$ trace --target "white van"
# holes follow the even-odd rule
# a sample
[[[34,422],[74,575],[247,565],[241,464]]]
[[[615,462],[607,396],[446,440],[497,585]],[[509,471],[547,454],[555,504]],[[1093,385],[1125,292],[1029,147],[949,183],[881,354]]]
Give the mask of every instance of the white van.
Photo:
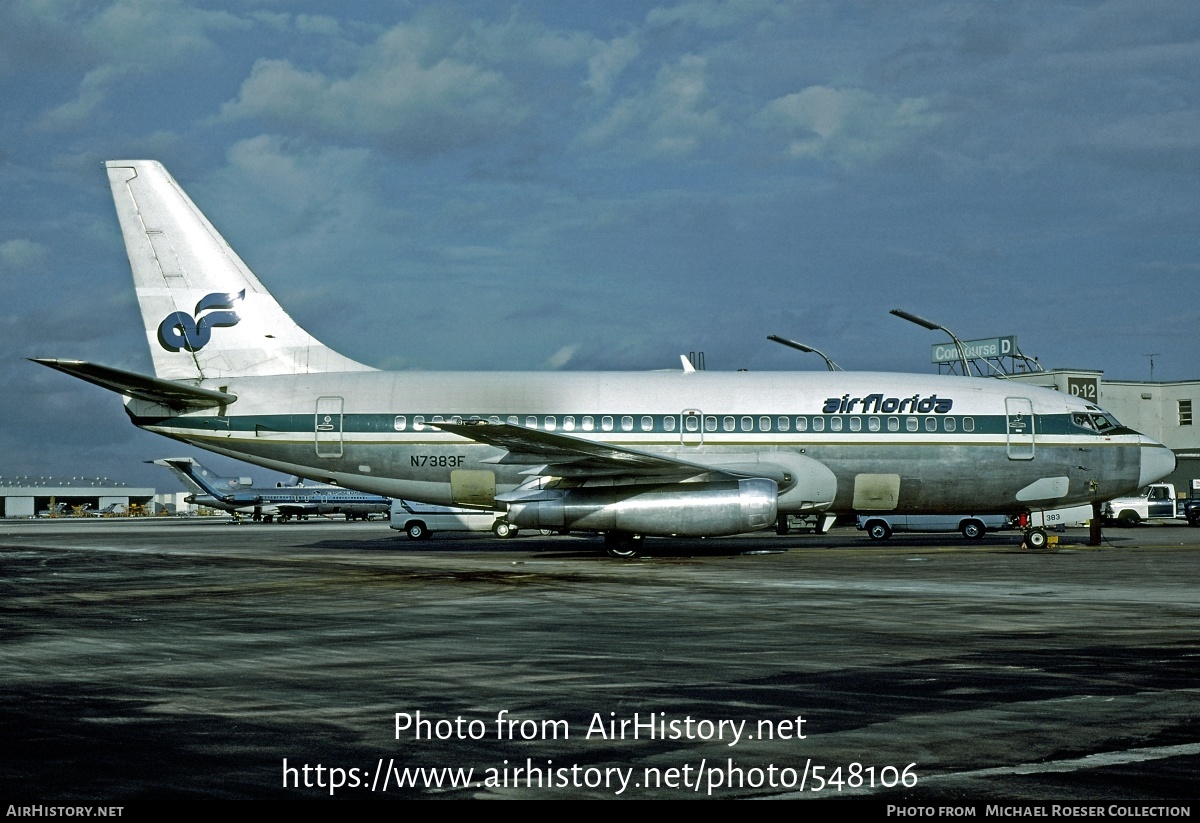
[[[941,515],[857,515],[856,524],[857,529],[867,531],[869,537],[874,540],[887,540],[894,531],[931,532],[945,532],[960,531],[965,538],[972,539],[979,539],[988,531],[1010,528],[1012,519],[1007,515]]]
[[[507,538],[516,536],[518,530],[505,520],[505,512],[418,503],[406,500],[394,499],[391,504],[390,515],[390,528],[405,531],[410,539],[419,540],[428,539],[435,531],[492,531],[497,537]]]

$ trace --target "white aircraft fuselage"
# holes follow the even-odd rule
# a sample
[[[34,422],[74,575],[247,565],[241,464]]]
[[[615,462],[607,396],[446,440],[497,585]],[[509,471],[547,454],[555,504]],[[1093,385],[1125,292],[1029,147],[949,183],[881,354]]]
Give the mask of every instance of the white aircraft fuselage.
[[[1173,471],[1176,459],[1169,449],[1119,423],[1096,406],[1060,392],[994,379],[887,373],[821,372],[495,372],[473,373],[380,372],[324,347],[294,323],[159,164],[148,161],[109,161],[108,170],[155,365],[155,378],[76,361],[38,361],[122,393],[134,425],[199,447],[282,471],[378,494],[430,503],[506,509],[513,525],[644,535],[718,535],[762,529],[785,513],[1015,513],[1101,501],[1130,492]]]

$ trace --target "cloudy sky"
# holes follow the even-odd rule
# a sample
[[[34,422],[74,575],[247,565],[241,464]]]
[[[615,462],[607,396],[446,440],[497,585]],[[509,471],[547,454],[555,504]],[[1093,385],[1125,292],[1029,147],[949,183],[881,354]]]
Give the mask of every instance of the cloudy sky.
[[[354,358],[382,368],[438,370],[650,369],[675,367],[680,353],[704,350],[709,369],[820,369],[820,361],[766,341],[771,332],[813,344],[850,369],[930,372],[929,347],[944,338],[887,315],[894,306],[935,319],[967,339],[1011,334],[1046,366],[1101,369],[1111,378],[1148,379],[1151,352],[1158,380],[1200,378],[1200,10],[1194,2],[774,2],[767,0],[652,2],[289,2],[265,0],[14,0],[0,4],[0,277],[6,286],[0,312],[0,475],[101,475],[168,489],[175,481],[140,461],[190,450],[130,426],[115,396],[24,360],[33,356],[74,357],[147,372],[151,365],[101,161],[134,157],[160,159],[297,320],[320,339]]]

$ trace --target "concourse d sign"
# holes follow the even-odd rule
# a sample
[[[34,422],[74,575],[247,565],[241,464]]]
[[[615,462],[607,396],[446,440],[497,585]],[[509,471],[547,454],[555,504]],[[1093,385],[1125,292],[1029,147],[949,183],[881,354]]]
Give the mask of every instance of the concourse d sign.
[[[1017,336],[1005,336],[978,340],[963,341],[963,351],[967,359],[985,359],[1005,357],[1011,356],[1017,352]],[[956,345],[952,342],[931,346],[932,363],[936,364],[956,362],[961,359]]]

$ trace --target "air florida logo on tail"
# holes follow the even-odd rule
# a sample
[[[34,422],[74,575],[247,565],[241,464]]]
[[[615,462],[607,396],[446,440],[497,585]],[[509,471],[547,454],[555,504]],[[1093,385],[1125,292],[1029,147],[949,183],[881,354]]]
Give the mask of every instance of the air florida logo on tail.
[[[828,398],[825,402],[822,412],[828,414],[853,413],[857,411],[864,414],[889,413],[929,413],[946,414],[952,409],[953,399],[939,398],[936,394],[925,397],[919,395],[903,398],[887,397],[879,392],[860,398],[845,394],[840,398]]]
[[[195,353],[210,342],[213,328],[235,326],[239,321],[239,316],[233,309],[245,297],[245,289],[237,293],[214,293],[206,295],[198,302],[192,315],[179,311],[169,314],[158,327],[158,339],[163,348],[172,352],[183,350]]]

